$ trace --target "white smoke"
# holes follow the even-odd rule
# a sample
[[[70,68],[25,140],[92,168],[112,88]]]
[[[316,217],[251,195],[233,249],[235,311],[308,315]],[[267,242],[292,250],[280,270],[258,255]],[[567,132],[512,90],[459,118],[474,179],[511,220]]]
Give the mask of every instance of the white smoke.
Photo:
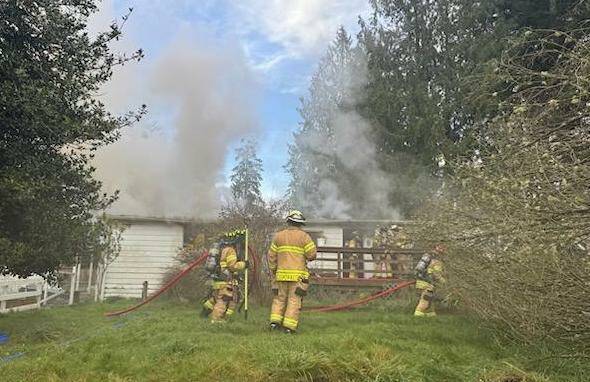
[[[320,179],[318,195],[320,202],[320,207],[317,213],[320,217],[345,219],[356,218],[387,218],[395,220],[400,218],[398,211],[389,204],[388,195],[392,188],[394,179],[388,174],[379,168],[375,144],[370,137],[370,124],[356,112],[352,111],[335,113],[333,120],[336,132],[333,138],[322,138],[318,140],[317,135],[311,144],[315,147],[331,147],[333,154],[345,173],[355,177],[358,181],[349,183],[346,189],[339,188],[347,182],[336,182],[330,179],[330,169],[326,167],[321,168],[318,175]],[[355,209],[354,205],[362,206],[361,210]]]
[[[305,147],[316,152],[324,152],[327,156],[326,164],[335,160],[339,170],[345,177],[353,179],[333,180],[334,168],[326,165],[319,168],[316,176],[320,179],[318,195],[312,195],[319,202],[318,217],[347,219],[354,218],[385,218],[395,220],[399,219],[399,212],[391,206],[388,196],[392,189],[395,179],[381,169],[379,165],[376,145],[371,135],[372,129],[369,122],[355,111],[355,107],[364,97],[363,90],[367,82],[368,74],[366,56],[356,52],[350,62],[336,77],[335,81],[339,89],[333,96],[338,106],[328,105],[318,106],[332,110],[328,123],[331,127],[332,133],[309,133],[302,137],[302,142]],[[309,200],[309,204],[318,204]],[[327,102],[334,102],[332,98]]]
[[[224,180],[222,172],[227,151],[232,143],[256,130],[257,122],[254,113],[257,87],[238,46],[224,41],[199,39],[185,33],[168,47],[155,62],[149,62],[145,77],[140,80],[136,74],[125,86],[107,87],[105,93],[116,100],[120,90],[110,95],[107,91],[120,88],[134,98],[109,104],[118,110],[122,104],[127,107],[134,100],[148,104],[150,112],[139,124],[127,130],[119,141],[101,150],[96,157],[97,177],[102,180],[106,192],[120,191],[120,197],[112,208],[112,213],[151,216],[178,216],[202,218],[214,216],[220,206]],[[139,91],[129,91],[129,87],[136,87]],[[115,80],[124,80],[120,75]]]

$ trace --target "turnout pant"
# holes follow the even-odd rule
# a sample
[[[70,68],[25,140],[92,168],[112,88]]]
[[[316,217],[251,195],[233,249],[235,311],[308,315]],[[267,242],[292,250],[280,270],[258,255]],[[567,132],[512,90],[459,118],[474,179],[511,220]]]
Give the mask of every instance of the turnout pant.
[[[220,288],[215,291],[215,304],[212,311],[211,316],[211,322],[217,322],[221,321],[228,316],[234,313],[236,304],[235,299],[236,294],[235,291],[236,286],[229,284]]]
[[[420,291],[420,298],[415,310],[414,315],[417,316],[435,316],[436,314],[433,303],[434,297],[434,291],[431,289],[424,289]]]
[[[208,310],[211,311],[212,311],[216,302],[214,293],[212,296],[211,296],[202,303],[203,308]]]
[[[296,330],[299,322],[299,316],[302,304],[302,295],[306,292],[301,292],[301,282],[289,281],[283,281],[281,282],[276,282],[279,290],[275,290],[275,296],[274,296],[271,309],[270,322],[275,323],[292,330]]]

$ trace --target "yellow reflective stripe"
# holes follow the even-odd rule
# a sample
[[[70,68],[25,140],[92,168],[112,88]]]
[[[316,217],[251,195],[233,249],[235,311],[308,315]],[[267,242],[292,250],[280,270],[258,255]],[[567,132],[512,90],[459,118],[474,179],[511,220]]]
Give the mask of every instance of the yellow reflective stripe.
[[[227,309],[226,311],[226,315],[229,316],[234,314],[236,312],[232,309]]]
[[[217,281],[213,283],[213,289],[220,289],[228,285],[228,283],[224,281]]]
[[[220,267],[223,268],[227,268],[227,262],[223,261],[220,262]]]
[[[290,329],[294,330],[296,329],[298,325],[298,321],[287,317],[284,317],[283,322],[283,326]]]
[[[288,270],[280,269],[276,271],[276,280],[279,281],[300,281],[301,279],[305,279],[309,278],[309,272],[304,270]]]
[[[202,305],[206,308],[209,309],[213,309],[213,303],[209,300],[208,300]]]
[[[295,246],[279,246],[277,250],[278,254],[279,253],[289,252],[303,255],[305,252],[304,248],[303,247]]]
[[[416,309],[414,313],[414,316],[426,316],[426,314],[425,313],[421,311]]]
[[[438,272],[442,272],[443,268],[441,265],[433,265],[433,266],[428,268],[428,273]]]
[[[225,262],[228,263],[232,261],[237,261],[237,256],[232,254],[233,255],[229,255],[225,258]]]
[[[314,242],[312,241],[304,246],[304,249],[305,253],[309,253],[311,251],[316,247]]]
[[[272,243],[270,247],[270,250],[274,252],[277,252],[278,250],[278,246],[274,243]]]
[[[270,321],[273,323],[277,323],[281,324],[283,320],[283,316],[278,314],[271,314],[270,317]]]
[[[421,289],[430,290],[434,289],[434,286],[431,284],[425,281],[421,280],[417,280],[415,285],[416,289]]]

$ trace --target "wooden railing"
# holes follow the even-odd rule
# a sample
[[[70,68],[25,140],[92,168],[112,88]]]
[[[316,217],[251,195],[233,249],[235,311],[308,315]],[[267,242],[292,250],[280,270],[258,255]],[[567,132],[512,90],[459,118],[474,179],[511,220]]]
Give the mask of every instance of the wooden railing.
[[[424,253],[422,249],[406,249],[398,248],[394,249],[374,248],[326,247],[318,247],[318,257],[309,267],[313,283],[323,285],[346,285],[355,286],[359,285],[376,286],[390,283],[393,279],[413,278],[415,264]],[[385,263],[389,264],[389,269],[379,269]]]

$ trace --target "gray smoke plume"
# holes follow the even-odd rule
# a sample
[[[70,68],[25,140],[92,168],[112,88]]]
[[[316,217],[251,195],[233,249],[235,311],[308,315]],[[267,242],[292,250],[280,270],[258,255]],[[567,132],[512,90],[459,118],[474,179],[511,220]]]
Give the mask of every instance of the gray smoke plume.
[[[308,204],[317,205],[317,217],[346,219],[355,218],[370,218],[399,219],[399,212],[391,206],[388,197],[395,180],[388,174],[380,169],[376,145],[371,136],[371,124],[355,111],[355,106],[362,100],[364,88],[367,82],[368,74],[366,56],[359,52],[354,52],[348,64],[336,75],[334,82],[339,85],[332,98],[327,99],[327,105],[321,105],[317,108],[331,110],[327,123],[329,132],[308,132],[301,139],[303,146],[317,153],[318,149],[327,155],[326,165],[318,168],[316,176],[319,180],[318,195],[311,195],[315,200],[309,200]],[[344,179],[334,179],[334,172],[342,175]],[[335,172],[333,166],[339,170]],[[329,163],[335,163],[332,167]]]
[[[198,41],[181,38],[170,46],[150,68],[143,83],[134,83],[129,85],[139,86],[151,112],[140,124],[127,130],[118,142],[105,148],[99,152],[96,159],[97,175],[104,183],[105,191],[120,190],[120,197],[112,209],[112,213],[148,216],[177,216],[203,218],[215,216],[220,204],[224,180],[221,173],[228,148],[234,142],[256,130],[257,124],[253,111],[256,87],[244,57],[240,56],[238,47],[209,42]]]
[[[399,219],[399,212],[389,204],[388,194],[391,190],[394,180],[391,176],[379,168],[375,144],[370,137],[370,124],[355,111],[340,111],[334,115],[332,122],[335,127],[335,135],[330,138],[323,138],[315,137],[314,147],[333,147],[332,152],[343,172],[354,178],[343,181],[335,181],[330,178],[330,168],[326,167],[320,169],[320,178],[319,191],[320,207],[317,213],[320,217],[345,219],[356,218],[378,218]]]

